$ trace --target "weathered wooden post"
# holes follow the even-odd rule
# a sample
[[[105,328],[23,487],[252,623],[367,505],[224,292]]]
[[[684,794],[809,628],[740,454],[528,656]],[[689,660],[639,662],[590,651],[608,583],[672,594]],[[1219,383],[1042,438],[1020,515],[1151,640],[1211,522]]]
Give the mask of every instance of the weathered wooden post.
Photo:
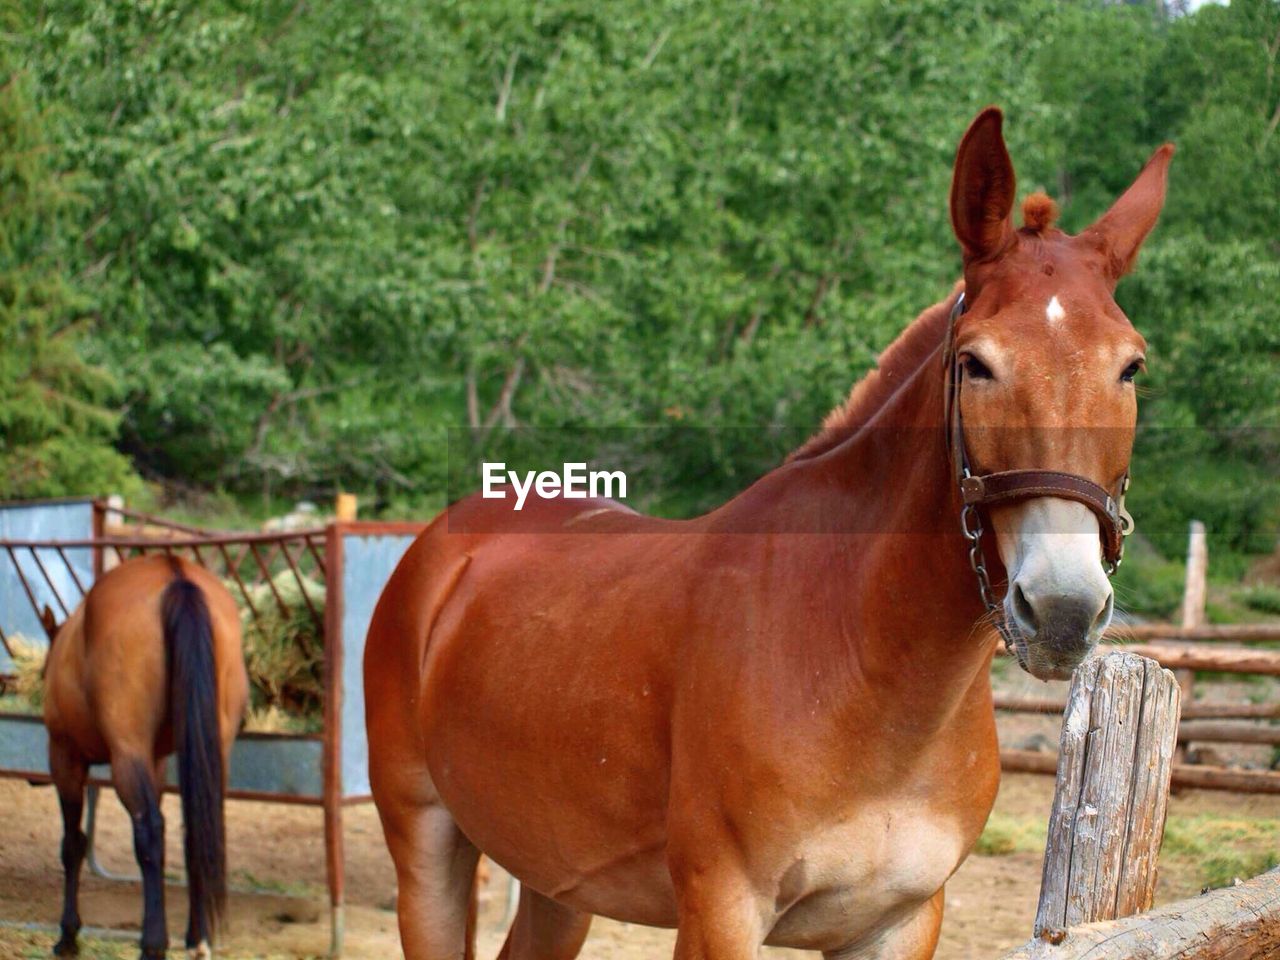
[[[1207,535],[1205,525],[1196,519],[1190,522],[1183,598],[1180,626],[1185,629],[1193,629],[1203,625],[1206,618],[1207,596],[1207,570],[1208,564]],[[1181,689],[1183,702],[1187,704],[1193,703],[1195,670],[1182,668],[1174,671]],[[1179,762],[1186,758],[1191,746],[1185,743],[1178,747],[1175,756]]]
[[[1116,652],[1087,661],[1076,670],[1068,698],[1060,743],[1055,797],[1049,824],[1040,898],[1033,935],[1050,944],[1062,939],[1066,927],[1125,916],[1150,908],[1156,884],[1156,862],[1163,835],[1179,714],[1180,688],[1173,674],[1152,660],[1129,653]]]

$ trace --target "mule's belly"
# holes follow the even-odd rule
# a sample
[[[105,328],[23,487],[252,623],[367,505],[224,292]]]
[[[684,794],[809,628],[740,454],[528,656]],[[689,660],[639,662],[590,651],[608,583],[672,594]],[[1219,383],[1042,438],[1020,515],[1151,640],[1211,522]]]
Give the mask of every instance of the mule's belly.
[[[469,839],[484,853],[532,889],[576,909],[626,922],[655,926],[676,926],[675,895],[666,860],[667,849],[662,807],[635,811],[634,817],[618,817],[618,807],[597,795],[567,792],[557,797],[542,785],[520,777],[506,780],[530,801],[522,805],[502,802],[502,794],[463,783],[455,769],[432,771],[433,779],[447,808]]]

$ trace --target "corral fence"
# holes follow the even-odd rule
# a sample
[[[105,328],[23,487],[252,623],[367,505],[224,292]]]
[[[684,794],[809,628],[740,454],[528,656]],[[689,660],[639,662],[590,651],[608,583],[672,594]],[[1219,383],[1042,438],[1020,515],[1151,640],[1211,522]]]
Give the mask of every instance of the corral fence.
[[[1259,704],[1195,699],[1195,671],[1211,671],[1250,677],[1280,678],[1280,651],[1264,645],[1280,642],[1280,623],[1212,625],[1206,623],[1208,552],[1204,524],[1191,522],[1181,621],[1176,624],[1131,624],[1113,628],[1103,640],[1111,648],[1145,656],[1174,671],[1181,689],[1181,711],[1177,731],[1178,747],[1171,773],[1173,786],[1242,792],[1280,794],[1280,771],[1187,763],[1188,743],[1262,744],[1280,748],[1280,699],[1273,697]],[[996,710],[1005,712],[1062,715],[1067,701],[1051,697],[998,694],[994,698]],[[1002,768],[1008,771],[1055,774],[1058,762],[1052,753],[1018,749],[1001,749]]]
[[[259,623],[274,605],[282,616],[290,613],[285,590],[292,585],[323,639],[323,720],[318,733],[243,732],[236,740],[228,773],[229,798],[306,805],[323,808],[327,884],[331,911],[331,954],[340,955],[343,939],[344,863],[342,812],[345,806],[370,801],[362,676],[363,651],[368,625],[384,584],[423,524],[340,521],[322,527],[267,533],[226,533],[173,522],[100,501],[84,499],[0,504],[0,681],[14,672],[12,638],[46,642],[40,615],[47,606],[59,622],[66,618],[104,571],[132,556],[159,553],[185,557],[207,567],[231,587],[250,621]],[[48,783],[47,735],[40,716],[0,710],[0,776]],[[91,769],[91,787],[110,785],[110,771],[104,766]],[[319,583],[324,585],[323,606],[315,594]],[[174,771],[170,771],[168,789],[176,790]]]
[[[1264,960],[1280,956],[1280,868],[1237,884],[1151,910],[1171,782],[1175,771],[1180,679],[1151,659],[1131,653],[1113,653],[1085,662],[1075,673],[1067,700],[1056,768],[1057,781],[1047,836],[1040,895],[1031,940],[1000,960]]]

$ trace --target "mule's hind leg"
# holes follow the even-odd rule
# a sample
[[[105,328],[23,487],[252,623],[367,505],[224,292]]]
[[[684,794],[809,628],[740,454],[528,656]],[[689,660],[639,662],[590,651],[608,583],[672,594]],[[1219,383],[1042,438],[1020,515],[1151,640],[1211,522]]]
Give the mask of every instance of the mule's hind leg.
[[[51,738],[49,748],[50,768],[57,790],[64,826],[61,856],[64,872],[64,906],[61,922],[61,936],[53,951],[58,956],[73,956],[79,953],[77,939],[81,925],[78,909],[78,890],[80,871],[87,848],[87,838],[81,826],[88,766],[74,745],[59,737]]]
[[[517,915],[497,960],[573,960],[577,957],[588,934],[592,916],[560,904],[522,885]]]
[[[113,753],[112,762],[113,781],[121,801],[130,815],[133,828],[135,855],[142,873],[144,905],[141,945],[143,958],[165,958],[168,944],[164,899],[164,823],[159,804],[159,797],[152,761],[136,755]]]
[[[402,946],[406,960],[474,960],[472,895],[479,852],[459,830],[452,817],[435,796],[425,771],[416,773],[402,769],[396,774],[396,785],[377,791],[378,807],[387,843],[395,865],[398,884],[397,909]]]

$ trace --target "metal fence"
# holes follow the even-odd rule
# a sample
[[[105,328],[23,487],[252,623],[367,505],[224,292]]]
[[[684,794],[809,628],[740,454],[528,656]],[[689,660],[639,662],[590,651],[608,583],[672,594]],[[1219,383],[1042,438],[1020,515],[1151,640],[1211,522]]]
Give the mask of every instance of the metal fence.
[[[385,582],[423,525],[412,523],[333,522],[324,527],[270,533],[210,531],[90,500],[0,505],[0,637],[5,653],[15,632],[44,643],[38,617],[46,605],[59,621],[72,612],[99,576],[133,556],[160,553],[192,559],[218,575],[238,597],[247,618],[260,624],[274,605],[282,615],[292,615],[284,587],[294,585],[324,645],[323,725],[320,734],[245,733],[236,739],[227,779],[230,798],[315,805],[323,808],[327,883],[330,897],[333,955],[342,949],[344,884],[342,811],[346,805],[370,800],[361,667],[368,624]],[[47,737],[40,717],[0,712],[0,776],[47,783]],[[105,767],[91,768],[91,784],[110,785],[110,774]],[[324,602],[313,592],[323,583]],[[5,672],[5,660],[0,656],[0,680]]]

